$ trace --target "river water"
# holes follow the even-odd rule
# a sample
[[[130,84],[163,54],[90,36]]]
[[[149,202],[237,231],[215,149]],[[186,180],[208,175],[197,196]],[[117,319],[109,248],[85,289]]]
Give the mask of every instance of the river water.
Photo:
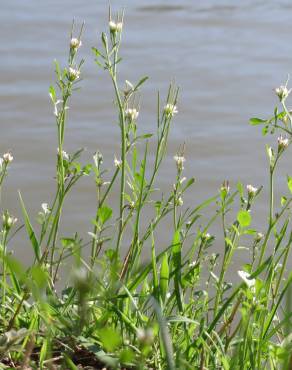
[[[266,186],[258,201],[255,223],[261,230],[267,215],[266,202],[267,198],[268,170],[265,149],[265,142],[276,143],[276,137],[262,137],[260,129],[249,126],[248,121],[251,116],[269,116],[277,102],[273,89],[283,83],[292,71],[292,48],[291,37],[292,1],[220,0],[126,0],[112,2],[113,9],[125,8],[125,19],[120,80],[137,81],[141,76],[148,75],[149,79],[142,90],[139,124],[142,132],[155,131],[156,90],[166,93],[169,81],[175,81],[181,88],[178,106],[179,113],[175,118],[171,134],[168,154],[159,184],[163,188],[171,187],[175,174],[174,155],[180,144],[186,144],[186,176],[195,176],[197,184],[185,199],[185,204],[196,204],[205,197],[214,195],[224,179],[229,179],[233,188],[238,180],[258,186]],[[90,161],[97,148],[104,154],[106,166],[112,166],[114,154],[118,154],[119,143],[115,112],[112,108],[113,91],[106,73],[96,68],[90,48],[100,42],[99,34],[107,27],[108,1],[47,0],[1,0],[0,18],[1,30],[0,54],[1,58],[0,78],[1,152],[11,150],[15,158],[4,189],[2,204],[20,218],[17,190],[20,189],[30,213],[36,216],[42,202],[51,202],[55,185],[54,175],[56,155],[56,133],[52,108],[49,101],[48,88],[54,79],[54,58],[65,66],[70,28],[73,17],[79,25],[85,20],[83,45],[79,52],[85,59],[81,92],[77,91],[71,102],[65,149],[70,152],[85,146],[84,161]],[[82,180],[68,200],[63,221],[63,234],[69,236],[77,229],[85,239],[91,227],[89,220],[95,213],[95,197],[93,177]],[[292,175],[289,151],[282,165],[276,182],[280,192],[286,193],[285,174]],[[29,245],[20,234],[15,245],[16,252],[27,259]],[[170,238],[162,239],[162,247]]]

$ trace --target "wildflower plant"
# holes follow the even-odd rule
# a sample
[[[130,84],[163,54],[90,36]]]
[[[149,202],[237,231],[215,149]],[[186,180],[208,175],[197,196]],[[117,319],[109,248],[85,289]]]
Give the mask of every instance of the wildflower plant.
[[[126,81],[126,89],[120,86],[119,69],[122,33],[124,29],[124,13],[115,16],[109,11],[108,32],[103,32],[98,46],[92,48],[97,67],[103,69],[110,77],[113,89],[120,140],[120,152],[114,156],[112,168],[105,170],[102,155],[98,150],[93,157],[93,163],[82,165],[79,161],[82,149],[71,154],[65,151],[65,137],[71,96],[81,82],[83,59],[79,59],[82,43],[82,28],[76,36],[74,23],[71,31],[67,66],[62,67],[56,62],[56,86],[49,89],[56,126],[58,145],[56,159],[56,191],[53,199],[41,204],[38,216],[39,227],[34,227],[21,194],[19,194],[24,224],[35,261],[27,268],[11,254],[17,219],[4,210],[0,237],[1,281],[0,361],[3,368],[62,369],[93,368],[138,369],[288,369],[291,362],[291,275],[287,274],[292,236],[289,226],[292,197],[292,177],[287,177],[288,195],[283,196],[279,206],[274,203],[274,179],[278,163],[289,147],[292,135],[292,124],[290,112],[286,106],[290,91],[286,85],[276,89],[280,104],[269,119],[251,118],[251,125],[264,125],[263,134],[280,132],[275,148],[267,147],[269,178],[269,209],[266,226],[261,224],[262,233],[252,227],[254,204],[261,194],[262,186],[223,183],[218,192],[206,200],[184,205],[184,194],[195,182],[183,174],[186,162],[184,145],[174,154],[174,178],[169,184],[169,191],[163,194],[157,188],[160,168],[167,151],[168,135],[177,113],[178,88],[170,85],[164,101],[158,93],[156,135],[140,133],[139,123],[140,105],[140,91],[148,77],[144,77],[136,83]],[[88,238],[84,241],[76,231],[71,237],[61,235],[60,221],[67,195],[83,176],[92,175],[96,186],[95,202],[97,211],[88,226]],[[231,280],[231,264],[243,249],[248,251],[249,259]],[[13,157],[11,153],[6,153],[1,160],[0,181],[1,186]],[[119,201],[115,208],[109,206],[111,197],[118,189]],[[168,246],[159,244],[160,235],[169,235]],[[155,144],[154,161],[149,156],[150,140]],[[222,224],[222,233],[214,233],[212,227],[217,222]]]

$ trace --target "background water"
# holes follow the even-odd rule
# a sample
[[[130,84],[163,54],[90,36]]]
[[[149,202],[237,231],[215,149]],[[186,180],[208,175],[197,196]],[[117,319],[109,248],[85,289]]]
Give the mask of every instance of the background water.
[[[260,129],[249,126],[248,119],[253,116],[267,116],[272,113],[276,98],[272,89],[286,81],[287,73],[292,72],[292,50],[291,35],[292,5],[290,1],[167,0],[126,0],[111,2],[114,9],[125,6],[125,25],[122,51],[121,80],[137,81],[141,76],[147,75],[151,78],[143,88],[139,124],[143,132],[155,131],[156,91],[166,92],[169,82],[174,79],[181,89],[178,107],[179,113],[173,126],[168,154],[160,182],[162,188],[172,184],[175,173],[173,156],[181,143],[186,143],[186,174],[197,178],[197,185],[184,200],[186,204],[195,204],[203,198],[215,194],[224,179],[229,179],[233,188],[238,180],[258,186],[262,184],[267,188],[268,173],[264,144],[268,142],[275,143],[277,138],[262,138]],[[87,147],[83,161],[89,161],[96,150],[100,150],[106,159],[106,165],[111,165],[114,154],[118,154],[119,144],[115,113],[112,108],[113,93],[107,74],[96,68],[91,53],[91,47],[97,45],[100,33],[107,27],[107,1],[47,0],[1,0],[0,18],[1,30],[0,55],[0,111],[1,123],[0,146],[1,153],[11,150],[15,158],[4,190],[3,205],[20,217],[17,192],[19,188],[30,212],[36,215],[42,202],[51,202],[55,185],[54,176],[56,153],[56,140],[54,118],[48,96],[48,88],[54,78],[53,59],[57,59],[65,66],[71,22],[74,17],[79,24],[86,22],[81,53],[86,60],[83,72],[82,90],[76,93],[71,103],[65,150],[71,152],[80,147]],[[85,237],[90,228],[89,218],[93,217],[95,196],[93,178],[85,178],[78,186],[70,197],[65,208],[66,217],[63,223],[64,235],[71,235],[77,228]],[[276,181],[280,192],[286,192],[285,174],[292,175],[290,155],[288,151]],[[266,218],[266,188],[258,200],[258,216],[255,222],[260,228]],[[28,243],[19,235],[15,248],[25,259],[28,254]]]

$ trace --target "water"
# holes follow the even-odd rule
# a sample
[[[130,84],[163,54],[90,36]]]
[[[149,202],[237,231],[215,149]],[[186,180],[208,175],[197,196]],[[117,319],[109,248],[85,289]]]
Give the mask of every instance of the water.
[[[185,199],[186,204],[196,204],[203,198],[214,195],[224,179],[229,179],[233,188],[238,180],[258,186],[264,184],[267,189],[268,171],[264,145],[267,141],[275,142],[276,138],[262,138],[260,129],[248,126],[248,119],[254,115],[265,116],[271,114],[276,101],[273,88],[284,82],[288,73],[292,71],[292,46],[290,38],[290,27],[292,19],[292,6],[290,1],[263,1],[247,0],[238,2],[211,0],[198,1],[186,0],[169,1],[124,0],[111,2],[114,9],[124,5],[126,11],[124,42],[122,50],[121,80],[137,81],[141,76],[147,75],[151,78],[143,88],[139,124],[143,132],[155,131],[156,91],[166,92],[169,82],[174,79],[181,89],[178,107],[179,113],[173,126],[168,154],[160,182],[162,189],[172,184],[175,172],[173,156],[181,143],[186,143],[186,176],[196,176],[197,184]],[[16,1],[2,1],[0,14],[1,30],[0,108],[1,122],[0,148],[2,153],[11,149],[15,158],[7,182],[3,205],[20,217],[17,189],[20,189],[29,211],[36,215],[42,202],[51,202],[54,191],[54,177],[56,145],[54,118],[48,96],[48,88],[54,78],[53,59],[57,59],[64,65],[66,60],[70,27],[73,17],[79,25],[84,20],[86,24],[81,52],[86,61],[83,71],[82,90],[76,93],[71,103],[65,150],[71,152],[81,147],[87,148],[83,161],[89,161],[97,149],[103,153],[107,165],[112,165],[113,155],[118,153],[119,147],[116,117],[112,108],[113,93],[107,74],[96,68],[90,48],[99,42],[98,36],[107,26],[107,1],[54,0],[42,2],[36,0]],[[69,198],[65,209],[66,217],[63,222],[63,234],[68,236],[78,229],[85,238],[91,226],[88,220],[95,214],[95,195],[93,178],[85,178]],[[285,174],[291,174],[290,152],[281,168],[277,182],[281,191],[285,192]],[[266,216],[266,188],[258,201],[258,218],[254,221],[260,228]],[[28,243],[20,235],[15,247],[17,253],[27,258]],[[163,246],[170,240],[161,238]]]

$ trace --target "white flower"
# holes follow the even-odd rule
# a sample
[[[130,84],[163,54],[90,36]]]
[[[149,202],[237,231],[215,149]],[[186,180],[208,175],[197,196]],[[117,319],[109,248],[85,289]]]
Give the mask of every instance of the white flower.
[[[139,112],[134,108],[129,108],[125,110],[125,116],[131,121],[133,121],[137,119],[139,115]]]
[[[256,234],[256,241],[258,242],[263,239],[264,235],[263,233],[259,232]]]
[[[97,152],[93,155],[93,159],[96,167],[98,168],[100,164],[104,163],[103,162],[103,157],[101,153],[99,152]]]
[[[121,22],[115,22],[111,20],[109,23],[109,27],[111,32],[113,33],[117,32],[121,32],[123,27],[123,23]]]
[[[7,211],[3,214],[2,218],[3,220],[3,226],[8,229],[9,229],[17,222],[17,218],[14,217],[9,215]]]
[[[122,160],[116,158],[116,155],[114,158],[114,166],[118,168],[120,168],[122,164]]]
[[[3,156],[3,160],[7,163],[9,163],[13,161],[13,157],[11,153],[9,152],[5,153]]]
[[[287,98],[291,91],[291,88],[289,91],[286,85],[285,86],[281,85],[281,86],[275,89],[275,92],[278,97],[279,97],[280,101],[284,101]]]
[[[164,112],[167,117],[173,117],[173,115],[178,113],[177,107],[175,105],[168,103],[164,108]]]
[[[76,38],[72,38],[70,42],[70,47],[73,49],[77,50],[78,48],[82,46],[82,44],[81,40],[80,40]]]
[[[69,67],[68,74],[68,78],[70,81],[74,81],[78,79],[80,76],[80,71],[77,69],[75,69],[71,67]]]
[[[3,167],[4,159],[0,157],[0,171],[1,171]]]
[[[49,207],[48,203],[43,203],[41,204],[41,208],[42,208],[45,215],[49,214],[51,211]]]
[[[204,239],[207,240],[211,238],[211,235],[209,233],[205,233],[207,234],[204,234]]]
[[[246,186],[248,194],[252,196],[256,194],[254,193],[256,193],[258,189],[255,187],[251,185],[248,185]]]
[[[184,166],[183,165],[186,159],[185,158],[183,155],[179,155],[177,153],[174,157],[173,156],[174,160],[176,163],[177,167],[179,170],[183,170],[184,168]]]
[[[69,156],[67,152],[63,150],[62,151],[62,155],[63,159],[69,161]],[[60,153],[59,148],[58,147],[57,152],[59,155]]]
[[[278,138],[278,148],[281,149],[286,149],[284,148],[288,147],[289,143],[289,139],[280,135]]]
[[[238,274],[240,277],[246,284],[249,288],[251,288],[255,286],[255,279],[249,279],[250,275],[250,274],[244,271],[238,271]]]
[[[182,197],[179,197],[177,201],[178,206],[182,206],[183,205],[183,201]]]

